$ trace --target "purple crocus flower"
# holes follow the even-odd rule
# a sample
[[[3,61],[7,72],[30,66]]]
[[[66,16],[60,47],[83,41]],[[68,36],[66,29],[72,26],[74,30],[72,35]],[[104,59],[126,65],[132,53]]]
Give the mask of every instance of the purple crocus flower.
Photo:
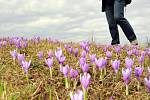
[[[59,59],[59,64],[63,64],[66,59],[66,57],[64,56],[63,56],[59,57],[58,61]]]
[[[131,56],[133,52],[132,50],[128,50],[127,52],[128,56]]]
[[[62,69],[61,69],[64,76],[65,77],[67,78],[68,76],[69,66],[67,64],[64,68],[63,66]]]
[[[84,73],[84,75],[82,77],[80,74],[80,81],[84,89],[87,90],[88,87],[90,83],[91,77],[89,73]]]
[[[114,70],[115,74],[117,74],[120,64],[120,60],[114,60],[116,61],[112,61],[111,65],[112,63],[112,67]]]
[[[140,56],[139,58],[138,56],[138,61],[141,66],[144,61],[144,56]]]
[[[74,52],[75,57],[79,56],[78,55],[78,48],[76,48]]]
[[[81,57],[86,58],[86,51],[85,50],[81,52]]]
[[[144,82],[147,88],[149,93],[150,93],[150,78],[148,79],[149,78],[144,78]]]
[[[69,53],[72,53],[73,49],[72,47],[68,47],[67,50]]]
[[[139,81],[140,81],[140,77],[144,69],[144,67],[135,67],[134,72],[135,70],[135,75],[138,80]]]
[[[3,46],[6,47],[7,43],[7,41],[3,41]]]
[[[122,71],[123,79],[126,85],[128,84],[132,73],[132,69],[130,68],[124,69],[123,67]]]
[[[2,41],[0,41],[0,49],[2,46]]]
[[[53,63],[53,58],[47,58],[49,59],[45,59],[45,62],[51,70]]]
[[[147,71],[148,69],[148,76],[150,76],[150,67],[148,67]]]
[[[86,41],[82,41],[84,42],[80,42],[80,47],[84,49],[85,51],[86,45],[87,47],[89,43]]]
[[[96,54],[92,54],[91,56],[89,53],[90,60],[93,64],[95,62]]]
[[[24,48],[27,48],[28,44],[27,40],[26,42],[25,40],[22,44],[23,49]]]
[[[85,73],[89,71],[89,65],[85,63],[83,63],[85,64],[81,66],[83,72]]]
[[[11,47],[13,44],[13,39],[9,39],[9,43]]]
[[[70,47],[66,44],[65,43],[64,47],[67,51],[67,48]]]
[[[118,47],[115,47],[115,52],[119,54],[121,51],[121,50],[120,46],[116,46]]]
[[[13,58],[14,61],[17,57],[17,53],[15,49],[14,51],[10,51],[10,53]]]
[[[105,67],[107,62],[106,59],[105,59],[101,57],[102,58],[97,59],[99,60],[95,59],[95,62],[97,66],[99,69],[103,69]]]
[[[83,58],[83,57],[79,59],[79,62],[80,66],[84,65],[86,62],[86,58]]]
[[[106,45],[103,49],[104,53],[105,52],[107,51],[107,47]]]
[[[70,71],[70,77],[74,79],[78,76],[78,70],[75,70],[71,68]]]
[[[132,68],[133,64],[134,64],[134,60],[130,59],[132,58],[127,58],[126,57],[125,62],[127,68]]]
[[[22,63],[22,68],[23,68],[26,75],[28,74],[28,70],[31,64],[31,59],[29,62],[25,61],[20,62]]]
[[[86,46],[84,50],[87,52],[85,53],[89,52],[90,48],[89,46]]]
[[[60,47],[56,52],[55,50],[55,55],[58,60],[61,56],[62,54],[62,49]]]
[[[82,91],[80,90],[78,90],[73,96],[73,93],[70,93],[71,100],[84,100],[84,96]]]
[[[38,58],[41,59],[43,58],[43,51],[39,51],[41,52],[38,52]]]
[[[132,50],[134,55],[139,56],[140,52],[140,51],[135,48]]]
[[[147,51],[141,51],[141,56],[145,56],[146,52]]]
[[[20,63],[25,60],[25,54],[17,54],[17,57]]]
[[[52,58],[53,57],[53,53],[50,49],[47,53],[48,55],[48,57]]]
[[[21,47],[21,40],[19,39],[15,41],[15,45],[19,50]]]
[[[112,52],[108,51],[106,51],[106,56],[109,60],[112,56]]]

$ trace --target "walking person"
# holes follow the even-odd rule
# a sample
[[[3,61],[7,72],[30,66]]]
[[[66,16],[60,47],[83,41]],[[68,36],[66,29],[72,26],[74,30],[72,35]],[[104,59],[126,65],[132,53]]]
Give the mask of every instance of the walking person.
[[[123,31],[125,35],[132,45],[138,45],[137,37],[136,36],[132,27],[128,21],[124,16],[124,7],[128,4],[127,0],[102,0],[102,12],[105,12],[107,20],[109,26],[109,30],[112,38],[112,40],[111,44],[114,45],[120,44],[119,35],[118,26],[116,25],[119,25]]]

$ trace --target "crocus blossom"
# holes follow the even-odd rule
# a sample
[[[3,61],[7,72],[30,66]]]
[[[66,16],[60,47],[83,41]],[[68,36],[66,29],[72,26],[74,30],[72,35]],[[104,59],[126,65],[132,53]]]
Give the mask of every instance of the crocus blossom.
[[[25,60],[25,54],[17,54],[17,57],[20,63]]]
[[[62,56],[58,58],[59,62],[59,64],[63,64],[66,59],[66,57],[64,56]]]
[[[74,51],[75,58],[76,57],[78,56],[78,51],[79,51],[77,47]]]
[[[119,54],[121,52],[121,48],[122,47],[118,46],[116,47],[115,48],[115,52]]]
[[[74,79],[78,76],[78,70],[75,70],[71,68],[70,71],[70,77]]]
[[[144,56],[140,56],[139,58],[138,56],[138,61],[141,66],[144,61],[145,56],[144,58]]]
[[[85,63],[81,66],[83,73],[84,71],[84,73],[89,71],[89,64]]]
[[[105,59],[101,57],[102,58],[97,59],[99,60],[95,59],[95,62],[98,68],[101,69],[105,68],[105,67],[107,63],[106,59]]]
[[[91,77],[89,73],[84,73],[84,75],[82,77],[80,74],[80,81],[84,89],[87,90],[88,87],[90,83]]]
[[[48,53],[47,51],[48,57],[52,58],[53,56],[53,51],[49,50]]]
[[[67,78],[68,77],[69,67],[67,64],[64,68],[63,66],[61,70],[65,78]]]
[[[70,94],[71,100],[84,100],[84,96],[82,91],[80,90],[79,90],[73,94],[72,91]]]
[[[147,68],[148,74],[149,77],[150,75],[150,67]]]
[[[85,53],[89,52],[90,48],[89,46],[86,46],[84,50],[87,52]]]
[[[79,62],[80,66],[84,65],[86,62],[86,58],[83,58],[83,57],[79,59]]]
[[[62,54],[62,49],[60,47],[56,52],[55,50],[55,55],[58,60],[61,56]]]
[[[85,50],[86,46],[90,45],[89,44],[87,41],[84,41],[80,42],[80,47]]]
[[[13,58],[14,61],[17,57],[17,53],[15,49],[14,51],[10,51],[10,53]]]
[[[132,69],[130,68],[124,69],[123,67],[122,71],[123,79],[126,85],[127,84],[128,84],[132,73]]]
[[[128,50],[127,52],[128,56],[131,56],[133,52],[132,50]]]
[[[85,50],[81,52],[81,57],[86,58],[86,51]]]
[[[130,58],[126,58],[125,60],[126,68],[132,68],[133,64],[134,64],[134,60],[133,60]]]
[[[38,58],[41,59],[43,58],[43,53],[44,52],[40,51],[38,53]]]
[[[67,48],[67,51],[70,53],[72,53],[73,49],[71,46]]]
[[[148,79],[149,78],[144,78],[144,82],[147,88],[149,93],[150,93],[150,78]]]
[[[45,59],[45,63],[47,64],[49,68],[52,68],[53,62],[53,58],[47,58],[49,59]]]
[[[93,64],[95,62],[96,54],[92,54],[91,56],[89,53],[90,60]]]
[[[31,59],[29,62],[25,61],[22,61],[22,68],[23,68],[26,75],[28,74],[28,70],[31,64]]]
[[[141,76],[144,69],[144,67],[135,67],[134,72],[135,70],[135,75],[138,80],[139,82],[140,80],[140,76]]]
[[[112,52],[108,51],[106,51],[106,56],[109,60],[112,56]]]
[[[115,74],[117,74],[120,64],[120,60],[114,60],[116,61],[112,61],[111,65],[112,63],[112,67],[114,70]]]

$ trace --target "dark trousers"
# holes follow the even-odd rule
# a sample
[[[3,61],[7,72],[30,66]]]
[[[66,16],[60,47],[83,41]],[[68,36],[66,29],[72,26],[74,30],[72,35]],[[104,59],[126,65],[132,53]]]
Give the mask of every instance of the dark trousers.
[[[106,4],[105,8],[106,6],[105,10],[107,21],[109,25],[109,29],[111,34],[112,40],[111,44],[113,45],[116,44],[120,44],[119,35],[119,33],[117,25],[119,25],[123,31],[125,35],[130,42],[136,39],[136,36],[132,27],[129,22],[128,22],[126,18],[124,18],[124,14],[125,0],[114,0],[114,5],[108,5]]]

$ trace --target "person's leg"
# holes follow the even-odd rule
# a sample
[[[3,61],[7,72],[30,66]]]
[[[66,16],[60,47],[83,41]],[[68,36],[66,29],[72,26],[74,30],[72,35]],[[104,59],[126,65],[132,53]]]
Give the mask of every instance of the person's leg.
[[[114,10],[113,6],[106,6],[105,12],[107,20],[109,26],[109,30],[112,38],[112,42],[111,43],[112,45],[119,44],[120,44],[119,38],[119,34],[118,29],[116,22],[114,18]]]
[[[130,42],[131,42],[137,39],[133,29],[129,22],[128,22],[126,18],[124,18],[124,14],[125,0],[115,0],[114,5],[114,16],[117,23],[118,24],[119,24],[127,38]]]

